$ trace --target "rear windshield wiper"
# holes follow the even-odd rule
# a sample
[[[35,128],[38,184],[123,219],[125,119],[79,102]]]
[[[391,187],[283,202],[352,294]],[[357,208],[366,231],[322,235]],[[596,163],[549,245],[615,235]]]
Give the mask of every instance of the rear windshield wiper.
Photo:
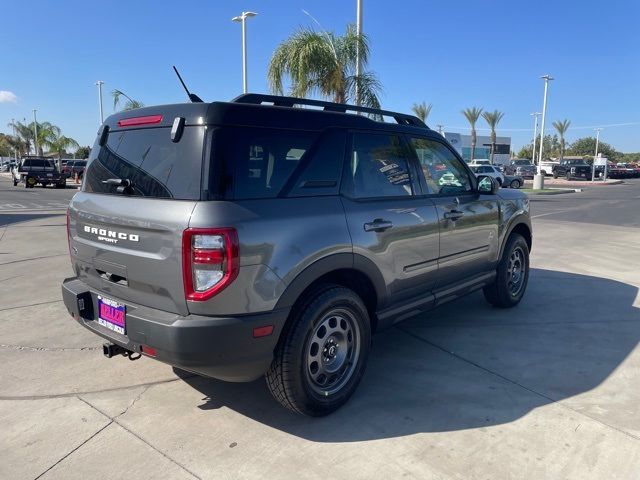
[[[117,178],[110,178],[101,182],[104,184],[117,186],[116,190],[118,193],[129,194],[133,194],[133,183],[130,179],[124,178],[125,179]]]

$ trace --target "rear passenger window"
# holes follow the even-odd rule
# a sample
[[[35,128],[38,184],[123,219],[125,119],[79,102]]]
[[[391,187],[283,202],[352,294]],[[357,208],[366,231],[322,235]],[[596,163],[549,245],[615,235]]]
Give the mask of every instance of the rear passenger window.
[[[395,135],[355,133],[353,137],[353,143],[350,155],[350,160],[345,171],[343,191],[347,196],[354,198],[397,197],[413,195],[407,156],[400,137]]]
[[[231,127],[218,130],[214,137],[214,149],[223,157],[226,174],[226,189],[236,199],[276,198],[313,144],[317,134],[303,131],[298,131],[252,128],[240,128]]]

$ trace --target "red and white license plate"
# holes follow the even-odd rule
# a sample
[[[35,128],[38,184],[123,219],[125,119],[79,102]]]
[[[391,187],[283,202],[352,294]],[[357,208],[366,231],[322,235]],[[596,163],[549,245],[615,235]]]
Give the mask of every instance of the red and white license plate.
[[[108,298],[100,296],[98,296],[98,323],[103,326],[113,331],[124,335],[126,332],[126,325],[125,321],[126,313],[126,309],[125,305]]]

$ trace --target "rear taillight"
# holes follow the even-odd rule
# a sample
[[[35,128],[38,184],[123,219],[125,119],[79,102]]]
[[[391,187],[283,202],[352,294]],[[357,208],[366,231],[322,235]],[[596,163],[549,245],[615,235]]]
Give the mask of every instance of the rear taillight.
[[[238,239],[236,230],[232,228],[217,228],[213,229],[197,228],[189,228],[183,232],[183,273],[185,296],[188,300],[199,301],[207,300],[228,286],[237,276],[239,268]]]

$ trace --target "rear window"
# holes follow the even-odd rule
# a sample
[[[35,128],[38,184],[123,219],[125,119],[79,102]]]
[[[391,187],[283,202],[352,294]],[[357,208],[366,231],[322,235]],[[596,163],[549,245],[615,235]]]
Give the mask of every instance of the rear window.
[[[216,130],[214,141],[216,161],[221,160],[224,171],[224,181],[222,186],[226,191],[226,196],[238,199],[275,198],[280,192],[309,152],[317,137],[316,133],[300,131],[236,127],[226,127]],[[213,185],[211,191],[217,190]],[[211,179],[215,181],[215,174]]]
[[[133,185],[133,196],[190,200],[201,199],[201,185],[202,156],[205,126],[187,126],[179,142],[175,143],[170,140],[170,127],[137,129],[113,131],[109,133],[107,143],[101,147],[96,143],[92,149],[85,175],[83,190],[87,192],[107,194],[117,194],[117,186],[104,183],[107,179],[129,179]],[[80,161],[75,166],[80,166]]]

